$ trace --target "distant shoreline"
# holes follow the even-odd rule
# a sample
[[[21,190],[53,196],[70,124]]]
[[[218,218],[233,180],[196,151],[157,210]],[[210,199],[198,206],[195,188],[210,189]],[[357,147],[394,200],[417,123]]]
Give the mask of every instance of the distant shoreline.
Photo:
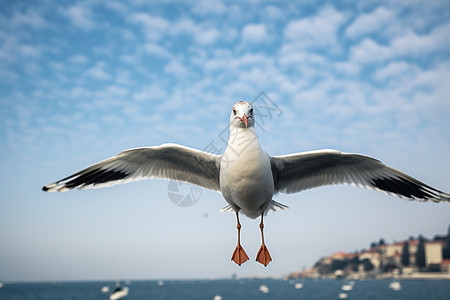
[[[333,276],[305,277],[287,277],[290,279],[310,279],[347,280],[450,280],[450,273],[426,273],[419,272],[415,273],[398,275],[400,274],[368,274],[361,276],[334,277]]]
[[[384,276],[383,275],[376,279],[401,279],[401,280],[405,279],[409,279],[414,280],[414,279],[423,280],[450,280],[450,274],[448,273],[411,273],[413,274],[408,274],[396,275],[388,274]]]
[[[369,272],[367,273],[352,273],[345,276],[337,276],[333,274],[324,275],[314,274],[313,276],[309,276],[304,274],[298,273],[292,273],[282,278],[286,280],[295,279],[311,279],[334,280],[450,280],[450,273],[444,272],[407,272],[402,274],[396,273],[387,273]]]
[[[231,278],[206,278],[184,279],[180,278],[152,279],[144,279],[140,278],[127,280],[129,282],[156,282],[160,281],[169,282],[198,281],[212,281],[235,280],[237,281],[242,280],[282,280],[286,281],[293,280],[346,280],[344,281],[353,280],[362,280],[360,281],[369,280],[450,280],[450,273],[412,273],[414,274],[401,275],[385,274],[381,274],[374,276],[367,276],[358,278],[348,277],[339,278],[325,277],[294,277],[284,276],[280,277],[264,276],[254,276]],[[33,281],[2,281],[3,286],[13,284],[50,284],[55,285],[66,284],[89,283],[114,283],[115,279],[81,279],[77,280],[55,280]]]

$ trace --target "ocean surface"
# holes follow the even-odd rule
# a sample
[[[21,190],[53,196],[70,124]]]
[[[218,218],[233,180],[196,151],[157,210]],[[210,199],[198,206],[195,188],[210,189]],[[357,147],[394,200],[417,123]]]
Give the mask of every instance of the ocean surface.
[[[345,293],[348,299],[371,299],[450,300],[450,280],[407,280],[399,281],[403,289],[396,291],[389,288],[390,280],[376,280],[354,281],[352,290],[343,292],[341,287],[348,282],[341,280],[292,280],[288,281],[272,279],[243,279],[241,280],[196,280],[190,281],[182,280],[170,281],[132,281],[128,283],[129,293],[125,300],[142,299],[206,299],[210,300],[271,299],[287,300],[292,299],[340,299],[339,294]],[[109,299],[109,293],[102,292],[102,287],[109,286],[112,292],[115,286],[114,282],[60,282],[56,283],[5,283],[0,290],[0,299],[11,300],[74,300],[78,299],[89,300]]]

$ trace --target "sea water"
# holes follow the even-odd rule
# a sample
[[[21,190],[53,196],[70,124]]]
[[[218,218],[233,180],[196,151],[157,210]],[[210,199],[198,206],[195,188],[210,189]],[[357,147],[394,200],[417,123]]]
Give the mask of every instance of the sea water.
[[[209,300],[220,299],[224,300],[271,299],[287,300],[292,299],[339,299],[340,293],[345,293],[348,299],[371,300],[371,299],[450,300],[450,280],[400,280],[402,288],[399,292],[389,288],[390,280],[377,280],[355,281],[351,291],[342,291],[342,286],[347,283],[342,280],[291,280],[287,281],[274,279],[240,279],[236,280],[181,280],[149,281],[132,281],[128,284],[129,294],[124,299],[128,300],[155,299],[165,300],[180,299],[202,299]],[[112,292],[116,285],[112,282],[56,282],[54,283],[4,283],[3,288],[0,288],[0,299],[11,300],[74,300],[78,299],[93,300],[109,299],[109,293],[102,292],[102,287],[109,286]],[[302,283],[300,286],[295,283]]]

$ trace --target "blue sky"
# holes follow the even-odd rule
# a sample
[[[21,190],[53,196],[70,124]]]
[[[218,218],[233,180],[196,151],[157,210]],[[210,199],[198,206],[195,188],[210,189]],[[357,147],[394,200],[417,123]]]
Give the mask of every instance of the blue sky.
[[[344,186],[323,188],[292,195],[277,195],[276,200],[290,206],[290,210],[269,214],[265,220],[266,242],[274,260],[266,269],[252,260],[239,267],[229,261],[236,242],[235,217],[231,214],[217,212],[226,205],[220,194],[205,190],[196,204],[185,208],[174,205],[168,197],[168,182],[159,180],[139,182],[107,189],[48,194],[41,191],[42,186],[126,149],[172,142],[204,150],[211,142],[223,151],[222,130],[227,127],[231,106],[238,100],[252,100],[262,92],[283,112],[267,118],[258,131],[261,144],[271,156],[327,148],[370,155],[423,181],[438,189],[449,192],[450,144],[450,84],[450,4],[446,1],[256,1],[241,2],[235,1],[87,1],[3,1],[0,5],[0,242],[0,281],[106,279],[117,277],[143,279],[174,278],[218,278],[232,276],[279,276],[311,266],[318,259],[335,251],[352,251],[364,248],[381,238],[391,242],[422,234],[427,237],[446,232],[450,219],[450,205],[410,202],[370,191]],[[252,259],[260,245],[258,221],[242,217],[242,244]]]

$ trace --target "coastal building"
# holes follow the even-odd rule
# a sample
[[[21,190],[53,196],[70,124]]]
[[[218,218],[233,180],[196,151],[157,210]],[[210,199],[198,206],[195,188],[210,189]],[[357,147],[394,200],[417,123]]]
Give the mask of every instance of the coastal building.
[[[401,241],[403,242],[398,242],[390,245],[386,245],[384,254],[388,257],[393,257],[397,255],[402,253],[403,243],[405,242]]]
[[[442,266],[441,270],[442,272],[450,274],[450,260],[448,259],[446,259],[442,261],[441,266]]]
[[[344,252],[337,252],[333,254],[329,257],[333,260],[341,260],[350,259],[354,257],[356,255]]]
[[[402,276],[412,278],[441,278],[450,279],[450,226],[449,233],[443,236],[435,236],[433,240],[427,240],[422,237],[418,239],[411,238],[390,244],[386,243],[381,239],[379,243],[372,243],[370,249],[359,252],[351,253],[339,251],[322,258],[315,264],[313,268],[304,271],[300,274],[292,274],[293,277],[328,278],[339,278],[343,277],[350,278],[386,278],[386,276]],[[409,255],[409,262],[406,258],[402,250],[407,250]],[[420,259],[420,264],[416,261]]]
[[[376,250],[372,248],[368,250],[363,252],[359,255],[359,259],[362,261],[366,259],[368,259],[374,267],[375,269],[379,269],[381,264],[380,255],[380,253]]]
[[[410,256],[410,265],[415,265],[416,263],[416,257],[418,246],[418,240],[416,239],[411,239],[407,241],[408,243],[409,252]]]
[[[425,258],[426,264],[427,266],[432,265],[438,265],[442,263],[443,259],[443,251],[442,242],[438,241],[433,241],[435,242],[426,242],[425,245]]]

